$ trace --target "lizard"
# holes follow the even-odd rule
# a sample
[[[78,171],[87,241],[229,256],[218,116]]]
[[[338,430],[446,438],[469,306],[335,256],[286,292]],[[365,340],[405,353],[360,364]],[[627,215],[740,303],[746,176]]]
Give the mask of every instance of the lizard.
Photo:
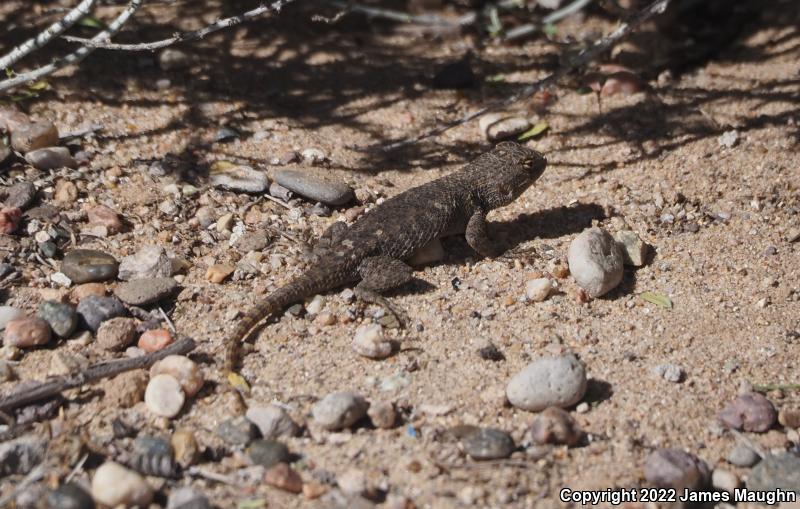
[[[380,304],[402,324],[401,314],[381,294],[401,286],[412,279],[412,268],[404,262],[416,251],[436,238],[463,233],[470,247],[483,257],[493,258],[503,253],[488,234],[486,217],[489,211],[510,204],[538,179],[548,163],[541,153],[516,143],[505,141],[477,157],[458,171],[410,189],[388,199],[363,215],[350,225],[337,221],[323,233],[314,248],[315,258],[305,272],[276,290],[254,306],[240,319],[225,343],[224,369],[230,381],[235,373],[240,344],[261,322],[290,305],[317,294],[355,283],[354,293],[362,302]]]

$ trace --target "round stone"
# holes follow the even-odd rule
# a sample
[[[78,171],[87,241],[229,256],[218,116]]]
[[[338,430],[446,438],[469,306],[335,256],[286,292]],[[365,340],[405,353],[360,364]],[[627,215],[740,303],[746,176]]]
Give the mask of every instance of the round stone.
[[[549,444],[563,444],[569,446],[574,446],[579,442],[582,436],[582,431],[570,414],[562,409],[557,407],[549,407],[537,416],[531,428],[531,437],[533,442],[540,445]]]
[[[37,317],[24,317],[11,321],[6,325],[4,339],[4,346],[12,346],[20,348],[28,348],[47,344],[51,338],[51,331],[50,327],[46,321]]]
[[[528,299],[534,302],[541,302],[547,299],[551,292],[553,287],[549,279],[545,278],[540,278],[536,279],[530,280],[526,283],[526,295]]]
[[[37,315],[46,321],[56,335],[62,338],[67,338],[74,332],[78,324],[78,316],[76,310],[72,305],[53,301],[45,301],[40,304]]]
[[[383,359],[392,354],[392,345],[390,341],[384,338],[383,328],[378,324],[374,324],[363,325],[357,328],[352,344],[353,350],[360,355],[372,359]]]
[[[731,449],[727,457],[727,461],[733,465],[743,467],[751,467],[760,461],[760,455],[748,447],[743,445],[737,445]]]
[[[248,166],[241,165],[239,166],[226,167],[216,170],[212,169],[209,179],[211,184],[215,187],[221,188],[237,192],[252,193],[262,193],[268,189],[269,184],[269,180],[267,176],[264,172],[256,170]]]
[[[34,150],[25,154],[25,160],[30,164],[36,168],[44,171],[62,168],[75,168],[77,163],[67,148],[54,146]]]
[[[268,468],[280,463],[289,463],[290,454],[288,448],[282,443],[272,440],[254,440],[249,447],[249,455],[254,464],[261,465]]]
[[[239,446],[246,446],[258,437],[258,430],[255,425],[243,416],[238,416],[220,423],[217,429],[217,434],[228,444]]]
[[[204,381],[203,376],[197,364],[187,357],[179,355],[170,355],[157,362],[151,367],[150,372],[151,376],[156,376],[160,374],[167,374],[173,376],[180,384],[187,397],[191,397],[195,395],[203,385]]]
[[[118,264],[114,257],[101,251],[85,249],[76,249],[66,254],[63,259],[60,271],[66,275],[73,282],[77,284],[105,281],[115,278],[118,273]]]
[[[396,425],[397,415],[394,405],[390,402],[380,401],[371,403],[368,411],[368,415],[371,421],[376,428],[387,429],[393,428]]]
[[[710,474],[709,469],[705,462],[693,455],[676,448],[667,448],[653,451],[647,458],[645,463],[644,474],[647,481],[658,487],[673,488],[681,492],[685,489],[698,490],[704,487],[708,483]]]
[[[5,206],[11,208],[18,208],[23,210],[27,208],[35,198],[36,190],[34,184],[26,181],[15,183],[8,191],[8,195],[4,203]]]
[[[62,485],[48,493],[46,500],[48,509],[95,509],[95,504],[90,494],[77,484],[71,482]]]
[[[124,316],[128,314],[124,305],[116,297],[102,297],[91,295],[82,299],[77,306],[77,311],[82,321],[90,331],[97,331],[103,322],[112,318]]]
[[[149,410],[156,415],[171,418],[177,415],[180,411],[185,401],[185,395],[179,383],[173,376],[162,374],[151,378],[145,391],[145,402]]]
[[[298,473],[285,463],[280,463],[267,470],[264,477],[264,482],[269,485],[291,493],[298,493],[302,492],[303,484],[302,479]]]
[[[275,172],[275,180],[282,186],[306,198],[333,206],[342,205],[354,199],[354,193],[351,187],[344,182],[325,177],[305,171],[284,169]]]
[[[491,460],[508,458],[514,451],[516,447],[511,436],[505,431],[493,428],[481,428],[467,435],[462,441],[465,451],[472,459],[479,460]]]
[[[283,436],[293,437],[299,433],[300,428],[291,417],[283,408],[273,405],[267,406],[253,406],[249,407],[246,413],[246,417],[257,426],[262,436],[268,439],[274,439]]]
[[[337,393],[331,393],[321,400],[314,404],[312,411],[313,418],[323,429],[334,431],[349,427],[365,416],[369,405],[362,396],[353,392],[339,392]]]
[[[151,353],[160,350],[164,348],[173,342],[173,339],[169,331],[165,329],[152,329],[144,332],[140,337],[138,343],[138,347],[146,352]]]
[[[95,501],[106,506],[113,507],[120,505],[127,507],[136,506],[147,506],[153,498],[153,490],[141,475],[115,462],[106,462],[98,468],[92,480],[91,487],[92,495]]]
[[[97,332],[97,343],[104,349],[110,351],[121,351],[128,347],[135,342],[137,333],[136,328],[136,322],[133,318],[117,317],[108,320],[102,323]]]
[[[587,381],[584,366],[573,354],[543,358],[532,363],[511,378],[506,389],[506,395],[509,401],[513,406],[530,411],[539,411],[551,406],[562,407],[568,407],[580,401],[586,390]]]
[[[114,291],[115,295],[124,302],[131,305],[142,306],[157,302],[173,294],[178,287],[177,281],[170,277],[162,277],[158,278],[152,278],[138,279],[120,284]]]
[[[623,275],[623,256],[621,248],[609,233],[597,227],[585,230],[573,240],[568,250],[568,262],[570,271],[579,286],[585,290],[591,297],[599,297],[614,288],[621,282]]]
[[[765,397],[758,393],[748,393],[739,396],[729,403],[718,415],[719,421],[725,426],[732,429],[742,430],[750,432],[765,432],[771,428],[775,423],[777,419],[777,411],[770,401]]]

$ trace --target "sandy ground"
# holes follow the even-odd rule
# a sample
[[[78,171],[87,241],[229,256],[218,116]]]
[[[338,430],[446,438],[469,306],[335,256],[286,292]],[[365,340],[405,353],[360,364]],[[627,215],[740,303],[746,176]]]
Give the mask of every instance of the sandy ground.
[[[326,307],[340,322],[319,328],[309,318],[286,315],[262,329],[241,369],[253,384],[252,403],[284,402],[299,422],[307,421],[313,401],[332,391],[355,390],[374,400],[392,401],[402,410],[405,423],[394,430],[359,429],[339,434],[312,432],[286,442],[302,459],[301,474],[309,480],[312,469],[339,474],[352,467],[364,470],[392,495],[406,496],[419,507],[559,507],[558,490],[643,486],[643,460],[654,447],[683,447],[712,465],[723,465],[735,438],[716,429],[715,415],[746,381],[756,384],[797,383],[800,348],[800,243],[787,242],[789,231],[800,226],[798,105],[800,40],[797,11],[787,9],[753,17],[728,48],[670,77],[654,66],[633,67],[649,81],[644,92],[602,98],[577,92],[579,82],[562,82],[546,112],[534,112],[532,103],[519,103],[518,110],[549,123],[549,132],[528,144],[546,154],[550,165],[540,181],[513,204],[490,215],[502,243],[534,249],[536,254],[514,261],[478,260],[462,240],[447,241],[445,260],[415,272],[418,281],[392,298],[412,317],[412,327],[392,334],[403,344],[400,353],[382,362],[360,358],[349,347],[355,330],[374,310],[347,303],[336,291],[328,295]],[[360,190],[386,197],[451,172],[488,147],[474,122],[389,156],[359,152],[352,147],[411,135],[442,120],[454,118],[551,72],[558,61],[560,46],[540,39],[506,46],[474,35],[421,33],[409,27],[349,18],[330,26],[309,21],[310,11],[290,8],[277,19],[257,22],[182,48],[194,58],[190,67],[162,72],[153,54],[95,53],[80,70],[49,80],[52,90],[21,104],[34,115],[53,119],[63,133],[100,122],[104,132],[80,143],[92,160],[85,178],[100,185],[81,191],[80,201],[109,204],[132,223],[131,230],[102,240],[83,239],[81,246],[101,248],[121,258],[154,241],[189,263],[171,315],[178,329],[201,342],[196,356],[212,382],[221,380],[217,363],[223,338],[240,311],[303,270],[300,244],[281,238],[264,250],[265,260],[280,264],[254,279],[209,283],[204,275],[209,264],[237,262],[241,256],[220,235],[207,244],[188,220],[200,204],[210,204],[218,216],[231,211],[238,222],[251,196],[207,189],[208,164],[218,158],[245,162],[270,172],[280,167],[270,162],[290,150],[317,147],[329,154],[328,172]],[[577,448],[556,447],[539,460],[518,451],[511,461],[485,465],[465,461],[444,431],[459,424],[499,427],[521,440],[534,415],[504,405],[503,390],[509,378],[532,360],[567,348],[584,360],[590,379],[587,414],[572,412],[591,440]],[[573,299],[574,282],[563,280],[564,292],[542,303],[520,303],[526,278],[564,263],[570,240],[594,223],[616,232],[626,224],[654,248],[651,260],[637,271],[627,268],[623,285],[606,297],[583,304]],[[215,427],[231,414],[230,403],[211,382],[179,417],[166,424],[153,419],[141,403],[126,411],[107,405],[97,390],[86,392],[65,406],[61,419],[84,428],[100,450],[109,443],[111,420],[121,412],[154,434],[178,427],[192,428],[204,446],[220,446]],[[152,39],[176,30],[197,28],[215,17],[192,6],[159,4],[145,10],[127,40]],[[272,228],[300,239],[313,238],[346,212],[341,208],[327,218],[308,214],[309,203],[291,212],[267,200],[253,207]],[[505,80],[460,92],[431,89],[427,82],[439,66],[459,58],[470,51],[479,80],[502,73]],[[246,493],[222,484],[196,479],[189,482],[224,508],[249,496],[265,498],[269,507],[299,507],[313,503],[259,484]],[[35,281],[53,270],[34,261],[24,271],[34,283],[10,289],[5,303],[33,310],[41,297]],[[594,15],[560,24],[558,37],[581,37],[613,28],[612,20]],[[25,354],[17,370],[21,379],[37,378],[61,345]],[[202,192],[175,199],[180,213],[173,219],[158,211],[168,183],[195,184]],[[642,62],[640,51],[658,37],[651,28],[612,54],[620,64]],[[665,362],[682,366],[687,378],[677,385],[654,376],[650,369]],[[784,429],[749,437],[767,450],[790,447]],[[181,162],[164,178],[148,175],[148,162],[169,156]],[[221,125],[231,125],[247,134],[233,143],[211,143]],[[800,393],[774,391],[768,395],[778,408],[800,404]],[[490,340],[506,355],[503,362],[482,360],[476,350]],[[646,290],[670,296],[672,310],[656,307],[637,296]],[[229,473],[242,462],[237,456],[204,466]],[[381,390],[381,381],[399,374],[409,383],[390,391]],[[720,135],[736,128],[739,142],[730,149],[719,144]],[[24,23],[7,5],[0,14]],[[681,217],[671,224],[660,221],[665,212]],[[235,4],[220,11],[229,15],[247,6]],[[251,135],[262,130],[269,134],[257,142]],[[444,406],[444,416],[423,409]],[[745,477],[748,470],[726,467]]]

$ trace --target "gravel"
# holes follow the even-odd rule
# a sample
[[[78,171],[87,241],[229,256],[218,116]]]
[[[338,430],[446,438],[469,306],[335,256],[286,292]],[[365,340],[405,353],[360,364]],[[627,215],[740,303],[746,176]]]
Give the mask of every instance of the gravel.
[[[395,427],[397,419],[397,413],[394,406],[391,402],[383,401],[377,401],[370,404],[367,414],[375,427],[382,429],[390,429]]]
[[[5,207],[13,208],[26,209],[33,201],[36,195],[36,187],[32,183],[25,181],[14,184],[8,191],[8,195],[4,202]]]
[[[279,437],[290,437],[299,435],[300,428],[286,411],[282,408],[274,405],[262,406],[255,405],[248,408],[246,413],[246,417],[257,426],[262,436],[268,439],[275,439]]]
[[[217,427],[217,435],[230,445],[241,446],[246,446],[259,436],[258,428],[249,420],[243,416],[237,416],[224,421]]]
[[[737,445],[731,449],[727,456],[727,461],[733,465],[743,467],[750,467],[759,462],[761,458],[755,451],[744,445]]]
[[[509,401],[513,406],[530,411],[539,411],[551,406],[568,407],[580,401],[586,390],[587,381],[584,364],[571,353],[563,356],[542,358],[532,363],[511,378],[506,389],[506,395]]]
[[[674,364],[660,364],[652,368],[651,372],[657,377],[672,383],[679,383],[684,380],[685,374],[682,368]]]
[[[163,247],[154,245],[149,245],[141,248],[133,255],[125,257],[120,264],[118,278],[124,281],[130,281],[138,279],[168,277],[172,275],[172,264]]]
[[[189,487],[182,487],[171,490],[167,502],[167,509],[211,509],[213,507],[206,497],[200,493]]]
[[[68,482],[49,492],[46,497],[46,506],[50,509],[95,509],[95,503],[90,494],[77,484],[73,482]]]
[[[626,265],[639,267],[645,265],[647,258],[649,247],[636,233],[630,230],[625,230],[614,233],[614,240],[619,244],[622,249],[623,259],[624,264]]]
[[[137,336],[137,327],[136,322],[133,318],[117,317],[105,321],[101,324],[97,332],[97,342],[99,346],[108,351],[121,351],[133,344],[136,340]]]
[[[383,359],[391,355],[393,349],[390,341],[384,338],[383,328],[378,324],[374,324],[362,325],[356,330],[352,345],[353,350],[360,355],[372,359]]]
[[[789,453],[782,453],[775,455],[769,455],[762,459],[762,461],[751,470],[747,480],[747,486],[749,490],[766,491],[782,490],[793,491],[800,496],[800,456]]]
[[[71,305],[54,301],[44,301],[39,306],[37,314],[48,323],[53,332],[58,336],[62,338],[67,338],[76,330],[78,323],[78,316],[75,307]]]
[[[584,231],[573,240],[568,249],[568,260],[570,272],[579,286],[585,290],[591,297],[599,297],[613,289],[621,282],[623,275],[623,257],[622,250],[610,234],[599,228],[591,228]]]
[[[254,464],[261,465],[267,468],[271,467],[279,463],[288,463],[290,456],[289,450],[284,444],[274,440],[264,439],[254,441],[250,444],[248,452],[250,457]]]
[[[51,336],[51,330],[49,324],[44,320],[38,317],[23,317],[11,321],[5,326],[4,343],[5,346],[13,346],[19,348],[29,348],[44,345],[50,342]]]
[[[562,409],[557,407],[549,407],[539,414],[534,421],[531,430],[531,437],[533,442],[540,445],[547,444],[563,444],[569,446],[573,446],[577,444],[582,437],[582,431],[574,419],[569,413]]]
[[[187,357],[179,355],[170,355],[157,362],[151,367],[150,372],[151,378],[164,373],[176,379],[187,397],[192,397],[201,389],[204,383],[203,375],[198,365],[193,361]]]
[[[70,153],[69,149],[62,147],[47,147],[34,150],[25,154],[25,160],[30,164],[36,168],[45,171],[50,170],[54,170],[62,168],[75,168],[77,163]]]

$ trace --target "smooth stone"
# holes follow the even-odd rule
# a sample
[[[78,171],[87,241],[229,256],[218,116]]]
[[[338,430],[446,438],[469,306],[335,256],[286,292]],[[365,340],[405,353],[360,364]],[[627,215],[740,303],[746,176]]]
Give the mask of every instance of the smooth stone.
[[[190,429],[182,428],[175,431],[171,436],[170,443],[174,451],[174,456],[177,463],[185,468],[194,464],[200,460],[201,454],[200,446],[193,432]]]
[[[81,300],[77,307],[77,311],[83,323],[91,331],[96,332],[104,321],[118,317],[126,316],[128,313],[124,305],[116,297],[104,297],[89,295]]]
[[[181,410],[185,401],[185,395],[178,381],[172,376],[165,374],[161,374],[151,378],[145,391],[144,399],[148,409],[156,415],[169,418],[175,417]]]
[[[726,457],[727,461],[733,465],[743,467],[750,467],[762,460],[758,453],[757,453],[745,445],[738,445],[733,447]]]
[[[16,151],[24,154],[39,149],[56,146],[59,141],[59,135],[57,127],[51,122],[45,120],[20,123],[14,126],[11,130],[10,145]]]
[[[548,298],[553,289],[551,281],[546,278],[537,278],[526,282],[526,296],[530,301],[537,302],[542,302]]]
[[[163,349],[175,341],[174,340],[168,329],[151,329],[144,332],[140,337],[137,345],[141,350],[150,353]]]
[[[45,441],[37,437],[31,435],[27,435],[16,439],[10,440],[0,443],[0,477],[4,477],[10,475],[20,475],[27,474],[44,459],[47,445]]]
[[[378,324],[371,324],[359,326],[356,331],[352,344],[353,350],[360,355],[372,359],[383,359],[391,355],[393,349],[390,341],[384,338],[383,328]]]
[[[28,152],[25,156],[25,160],[34,167],[41,170],[52,170],[62,168],[75,168],[77,163],[70,153],[68,149],[64,147],[48,147],[38,149]]]
[[[365,416],[369,405],[361,395],[353,392],[339,392],[329,394],[321,400],[314,404],[312,408],[312,414],[315,422],[325,429],[331,431],[341,430],[352,425]]]
[[[571,354],[561,356],[541,358],[530,364],[511,378],[506,389],[506,395],[510,403],[516,407],[531,411],[539,411],[551,406],[568,407],[580,401],[586,390],[587,381],[584,364]]]
[[[568,261],[570,272],[579,286],[585,290],[591,297],[598,297],[608,292],[614,288],[621,282],[623,275],[623,258],[622,249],[612,236],[602,229],[594,227],[583,231],[571,243],[568,250]]]
[[[203,387],[204,379],[200,369],[196,363],[187,357],[179,355],[170,355],[157,362],[151,367],[150,372],[151,376],[156,376],[160,374],[167,374],[172,376],[178,381],[187,397],[192,397]]]
[[[393,403],[385,401],[371,402],[367,413],[372,423],[376,428],[385,429],[390,429],[395,426],[397,419],[397,413],[393,404]]]
[[[512,438],[508,433],[502,430],[491,428],[483,428],[467,435],[462,441],[465,451],[472,459],[479,460],[491,460],[508,458],[514,451],[516,447]]]
[[[531,128],[530,122],[527,118],[516,116],[511,116],[500,114],[489,114],[482,117],[479,121],[479,127],[486,138],[490,141],[494,142],[515,137]]]
[[[119,266],[119,279],[126,281],[149,278],[170,277],[172,274],[172,263],[163,247],[155,245],[142,246],[135,254],[123,258]]]
[[[96,471],[92,480],[91,487],[92,495],[96,502],[111,507],[115,507],[121,505],[125,507],[146,506],[150,503],[153,497],[153,490],[141,475],[113,461],[109,461],[100,466]]]
[[[249,447],[249,455],[253,463],[269,468],[279,463],[288,463],[290,456],[288,448],[282,443],[272,440],[254,440]]]
[[[43,319],[36,317],[23,317],[11,321],[6,325],[4,339],[4,346],[12,346],[20,348],[28,348],[47,344],[51,338],[51,330],[49,324]]]
[[[189,487],[180,487],[172,490],[169,495],[167,503],[167,509],[212,509],[212,505],[205,496]]]
[[[78,323],[78,316],[76,310],[72,305],[53,301],[44,301],[39,306],[37,314],[48,323],[55,334],[62,338],[67,338],[76,330]]]
[[[46,500],[48,509],[95,509],[95,504],[90,494],[77,484],[72,482],[69,482],[58,487],[47,494]]]
[[[97,331],[97,344],[105,350],[112,351],[121,351],[133,344],[136,340],[137,336],[137,321],[131,318],[121,317],[116,317],[107,320],[101,323]]]
[[[154,278],[138,279],[122,283],[116,287],[114,291],[115,295],[122,301],[128,304],[138,306],[143,306],[157,302],[168,297],[179,288],[177,283],[172,277],[162,277],[160,278]]]
[[[800,428],[800,408],[788,406],[784,406],[779,412],[778,416],[778,420],[781,425],[791,429],[796,429]]]
[[[77,249],[67,253],[62,261],[60,271],[66,275],[73,283],[80,284],[92,282],[100,282],[113,279],[117,276],[119,265],[114,257],[101,251],[84,249]]]
[[[540,445],[549,444],[563,444],[569,446],[574,446],[579,442],[582,436],[582,432],[576,421],[569,413],[562,409],[557,407],[549,407],[539,414],[534,421],[531,428],[531,435],[533,442]]]
[[[770,401],[765,397],[758,393],[751,392],[739,396],[732,401],[722,410],[718,414],[718,420],[725,426],[732,429],[742,430],[750,432],[765,432],[771,428],[777,420],[777,411]]]
[[[302,479],[297,472],[285,463],[280,463],[267,470],[264,476],[264,482],[269,485],[291,493],[301,493],[303,485]]]
[[[715,489],[733,494],[735,489],[739,487],[739,478],[733,473],[729,471],[716,468],[712,471],[711,484]]]
[[[623,256],[623,264],[631,266],[643,266],[646,262],[649,246],[634,232],[630,230],[624,230],[615,233],[614,238],[621,247]]]
[[[354,193],[351,187],[341,181],[298,170],[283,169],[275,172],[275,180],[282,186],[306,198],[333,206],[342,205],[354,199]]]
[[[7,324],[13,320],[24,317],[26,313],[22,310],[11,306],[0,306],[0,330],[4,330]]]
[[[256,170],[248,166],[241,165],[228,168],[211,173],[209,179],[212,186],[236,192],[253,193],[255,194],[262,193],[268,189],[269,184],[269,180],[267,176],[264,172]]]
[[[36,188],[32,183],[25,181],[14,184],[8,191],[8,195],[4,203],[6,207],[13,208],[26,209],[34,200],[36,193]]]
[[[644,474],[647,481],[658,487],[677,489],[680,493],[683,489],[698,490],[706,486],[709,480],[710,472],[706,463],[695,456],[675,448],[657,449],[650,454],[645,461]]]
[[[800,457],[789,453],[782,453],[775,455],[769,455],[763,458],[761,462],[752,469],[747,480],[747,486],[749,490],[766,491],[785,490],[794,492],[800,495]]]
[[[273,405],[266,406],[253,406],[249,407],[246,413],[246,417],[257,426],[262,436],[267,439],[275,439],[279,437],[291,437],[296,436],[300,433],[300,428],[287,412],[283,408]]]
[[[260,230],[258,231],[246,233],[235,242],[236,249],[242,253],[248,253],[254,251],[261,251],[267,247],[271,242],[272,238],[265,232]]]
[[[217,435],[230,445],[239,446],[246,446],[258,437],[259,433],[258,428],[244,416],[238,416],[224,421],[217,427]]]

